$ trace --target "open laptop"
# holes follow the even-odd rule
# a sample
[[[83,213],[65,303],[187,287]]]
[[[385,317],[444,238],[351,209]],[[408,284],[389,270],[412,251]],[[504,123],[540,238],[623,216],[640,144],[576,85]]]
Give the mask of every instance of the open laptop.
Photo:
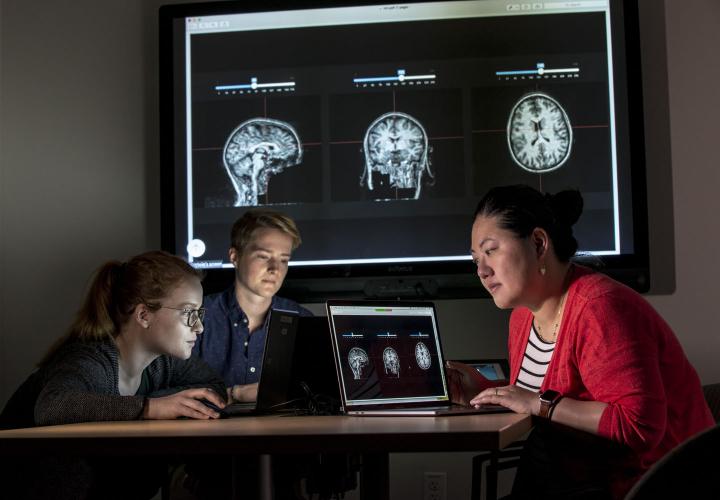
[[[293,358],[297,334],[299,316],[297,312],[278,309],[270,309],[260,379],[258,385],[257,399],[255,403],[233,403],[222,409],[215,409],[224,417],[229,417],[276,412],[287,409],[292,404],[291,385]]]
[[[339,413],[340,401],[339,390],[334,361],[334,353],[328,327],[327,317],[321,316],[305,316],[299,318],[293,359],[290,394],[290,398],[299,400],[299,406],[308,410],[314,414],[334,414]]]
[[[472,367],[486,379],[492,381],[509,380],[510,376],[509,361],[505,358],[489,358],[487,359],[460,359],[455,361],[466,364]]]
[[[488,405],[477,409],[453,405],[450,398],[434,304],[427,302],[330,300],[326,305],[342,406],[345,413],[353,415],[374,416],[400,415],[407,416],[433,416],[508,412],[503,406]]]

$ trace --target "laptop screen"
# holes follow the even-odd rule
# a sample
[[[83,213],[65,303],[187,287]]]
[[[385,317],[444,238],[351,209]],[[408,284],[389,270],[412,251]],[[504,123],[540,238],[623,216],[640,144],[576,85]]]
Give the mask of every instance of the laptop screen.
[[[340,384],[345,406],[386,405],[443,402],[449,401],[434,307],[430,304],[415,303],[411,305],[383,304],[341,304],[328,302],[328,311]]]

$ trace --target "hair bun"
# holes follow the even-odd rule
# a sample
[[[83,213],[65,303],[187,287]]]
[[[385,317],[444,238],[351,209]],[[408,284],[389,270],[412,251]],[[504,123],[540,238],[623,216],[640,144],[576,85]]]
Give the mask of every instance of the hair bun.
[[[581,193],[577,190],[564,190],[554,194],[545,194],[546,198],[550,207],[559,223],[566,226],[571,227],[578,221],[583,210],[584,203]]]

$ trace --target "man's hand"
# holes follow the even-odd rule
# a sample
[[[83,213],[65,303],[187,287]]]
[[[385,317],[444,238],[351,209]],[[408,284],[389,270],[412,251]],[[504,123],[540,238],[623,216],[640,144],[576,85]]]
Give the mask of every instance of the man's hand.
[[[186,390],[167,396],[148,399],[143,412],[143,419],[174,419],[180,417],[186,417],[196,419],[213,419],[221,417],[219,413],[202,402],[201,400],[205,400],[213,404],[219,408],[225,408],[225,402],[221,396],[211,389],[207,388],[195,388]]]
[[[465,406],[469,406],[472,399],[485,389],[496,386],[505,385],[508,381],[492,381],[484,377],[473,367],[464,363],[448,360],[446,363],[446,373],[448,378],[451,400],[453,403]]]
[[[254,384],[240,385],[234,385],[229,391],[231,397],[230,400],[232,401],[245,402],[255,402],[257,399],[258,383],[252,383]]]

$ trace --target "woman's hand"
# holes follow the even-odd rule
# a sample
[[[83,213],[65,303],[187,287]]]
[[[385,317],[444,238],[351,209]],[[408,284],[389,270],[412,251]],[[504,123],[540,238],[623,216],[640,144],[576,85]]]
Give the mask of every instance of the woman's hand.
[[[255,402],[257,399],[258,383],[252,383],[254,384],[240,385],[235,385],[229,390],[230,396],[230,401],[247,402]]]
[[[186,417],[196,419],[215,419],[220,417],[219,413],[202,402],[201,400],[205,400],[210,403],[214,404],[217,408],[224,408],[226,404],[224,400],[214,390],[207,388],[196,388],[189,389],[167,396],[155,398],[148,398],[143,413],[143,419],[174,419],[180,417]]]
[[[498,381],[491,381],[480,374],[476,369],[469,365],[454,361],[446,361],[446,371],[450,393],[451,400],[453,403],[465,406],[469,406],[471,399],[484,389],[498,385]],[[506,380],[501,383],[506,383]]]
[[[484,404],[489,404],[500,405],[518,413],[537,415],[539,414],[540,404],[538,393],[512,385],[505,385],[507,386],[496,387],[484,390],[470,401],[470,405],[477,407]]]

